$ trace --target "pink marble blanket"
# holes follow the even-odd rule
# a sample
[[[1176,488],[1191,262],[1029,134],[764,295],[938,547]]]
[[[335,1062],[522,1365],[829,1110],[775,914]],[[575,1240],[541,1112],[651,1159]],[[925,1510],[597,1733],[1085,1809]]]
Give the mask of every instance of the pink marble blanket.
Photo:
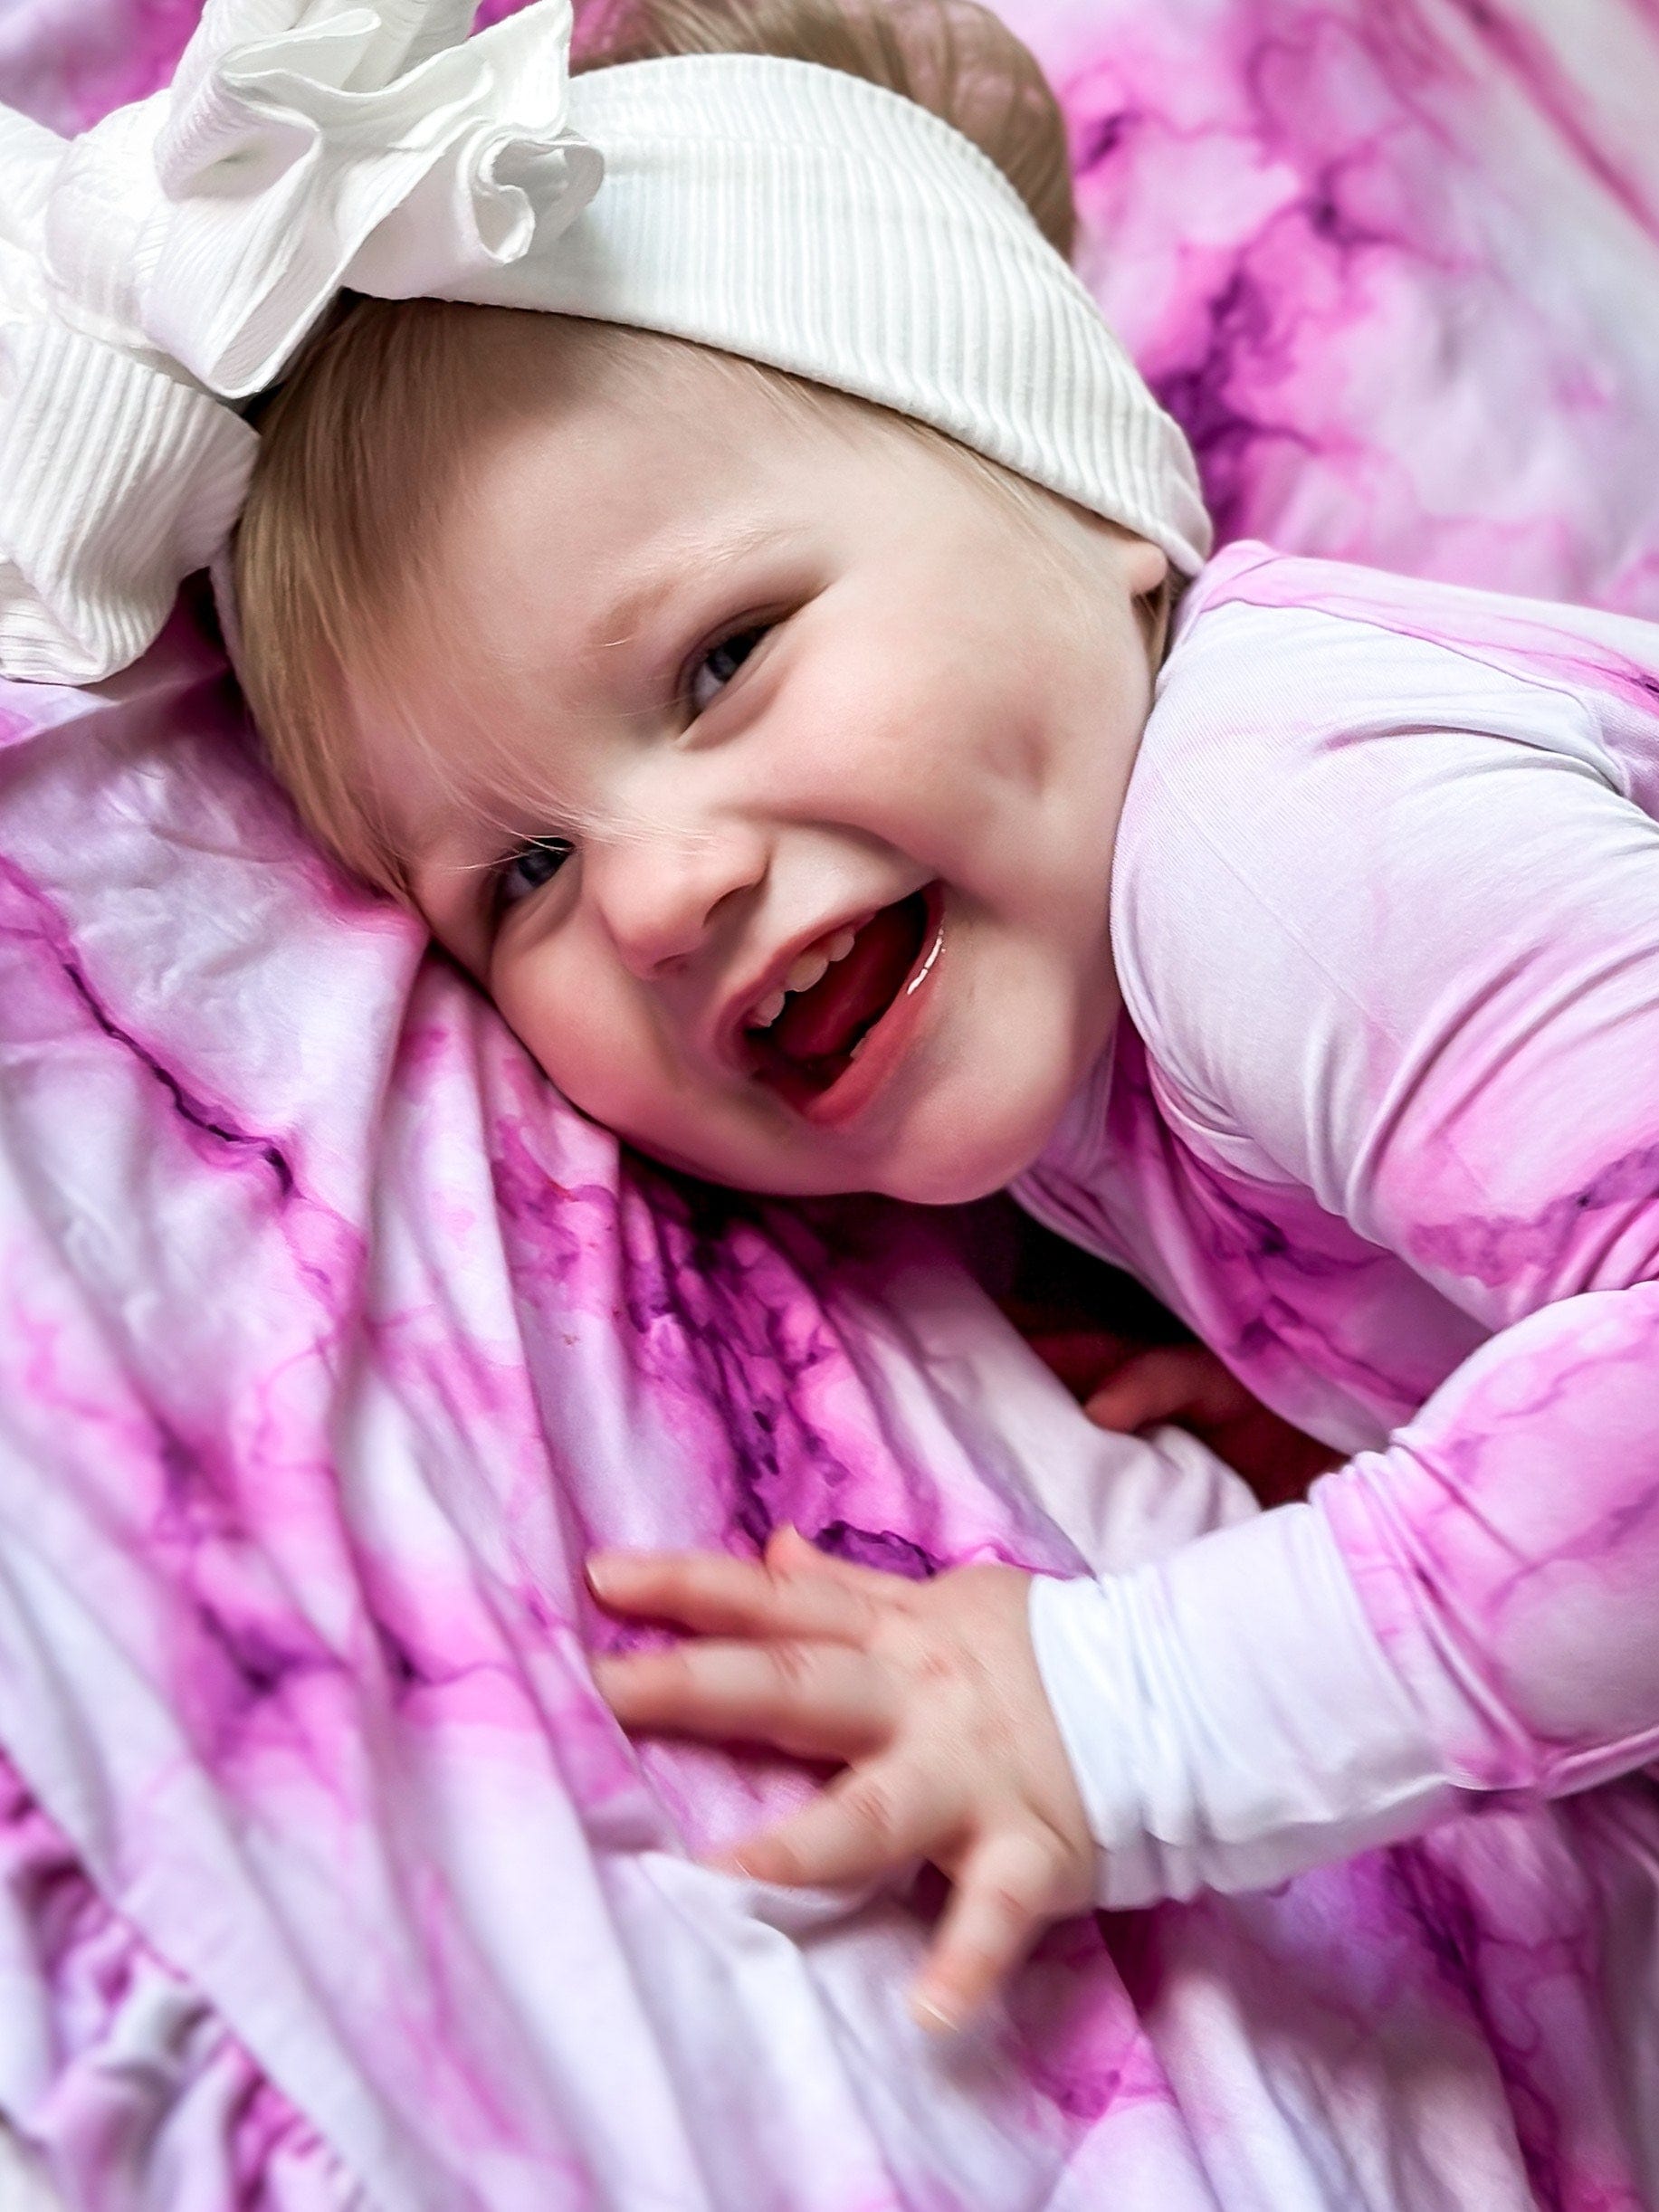
[[[709,1194],[644,1168],[561,1104],[475,994],[402,917],[347,890],[304,845],[251,754],[224,672],[187,612],[140,667],[94,694],[11,686],[0,707],[0,2112],[65,2205],[104,2212],[1312,2212],[1323,2207],[1611,2212],[1659,2201],[1659,1890],[1622,1786],[1539,1811],[1505,1808],[1263,1895],[1067,1925],[1048,1940],[995,2026],[949,2049],[923,2043],[901,2004],[935,1897],[785,1895],[707,1873],[691,1855],[803,1787],[795,1775],[690,1747],[627,1748],[589,1687],[585,1654],[615,1636],[580,1594],[579,1560],[593,1543],[753,1542],[786,1517],[844,1554],[913,1571],[980,1553],[1054,1567],[1125,1564],[1250,1504],[1196,1445],[1127,1444],[1092,1432],[922,1222],[852,1207],[809,1218]],[[1225,533],[1659,615],[1659,0],[1025,0],[1011,13],[1063,86],[1082,176],[1086,273],[1197,446]],[[0,17],[0,97],[64,129],[159,81],[193,26],[195,0],[12,0]]]

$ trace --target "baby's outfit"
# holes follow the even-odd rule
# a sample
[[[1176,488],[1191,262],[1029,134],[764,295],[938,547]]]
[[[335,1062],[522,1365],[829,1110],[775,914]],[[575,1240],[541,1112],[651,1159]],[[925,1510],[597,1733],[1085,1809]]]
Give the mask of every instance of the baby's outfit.
[[[1559,1796],[1643,1766],[1659,1748],[1659,625],[1275,554],[1241,543],[1205,567],[1185,601],[1130,783],[1113,860],[1112,933],[1126,1010],[1110,1046],[1013,1195],[1043,1223],[1146,1282],[1274,1411],[1352,1456],[1301,1502],[1236,1523],[1121,1578],[1035,1585],[1031,1613],[1040,1663],[1100,1845],[1102,1903],[1269,1884],[1304,1866],[1416,1832],[1483,1792]]]

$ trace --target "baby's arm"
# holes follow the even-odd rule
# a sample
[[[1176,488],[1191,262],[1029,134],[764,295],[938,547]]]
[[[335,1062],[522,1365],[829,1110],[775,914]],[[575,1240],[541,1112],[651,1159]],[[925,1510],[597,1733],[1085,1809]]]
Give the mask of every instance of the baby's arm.
[[[1473,1356],[1382,1453],[1361,1455],[1315,1485],[1311,1500],[1213,1534],[1124,1578],[1034,1586],[1031,1618],[1040,1664],[1101,1852],[1099,1901],[1126,1906],[1197,1889],[1265,1886],[1304,1867],[1415,1833],[1480,1792],[1549,1796],[1588,1786],[1659,1757],[1659,1285],[1566,1300],[1515,1325]]]
[[[1178,956],[1179,903],[1206,916],[1211,957],[1191,943],[1179,1023],[1163,1040],[1182,1086],[1245,1173],[1300,1184],[1496,1333],[1387,1444],[1317,1483],[1309,1501],[1202,1540],[1168,1560],[1106,1583],[1044,1586],[1033,1600],[1039,1657],[1102,1845],[1102,1895],[1124,1904],[1206,1884],[1245,1887],[1418,1827],[1480,1792],[1554,1795],[1633,1769],[1659,1752],[1659,827],[1583,758],[1461,732],[1405,729],[1374,744],[1304,749],[1296,782],[1253,786],[1249,736],[1226,733],[1240,786],[1204,803],[1238,831],[1165,891],[1148,868],[1140,938]]]

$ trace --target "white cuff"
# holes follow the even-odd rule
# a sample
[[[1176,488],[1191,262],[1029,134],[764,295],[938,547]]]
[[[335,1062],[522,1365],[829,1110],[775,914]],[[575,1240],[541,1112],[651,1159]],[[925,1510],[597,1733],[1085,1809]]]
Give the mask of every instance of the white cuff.
[[[1363,1614],[1330,1528],[1316,1507],[1298,1502],[1201,1537],[1164,1559],[1102,1581],[1034,1579],[1029,1620],[1038,1664],[1101,1854],[1098,1902],[1116,1909],[1190,1895],[1201,1887],[1232,1891],[1269,1886],[1304,1868],[1416,1832],[1454,1807],[1458,1795]]]

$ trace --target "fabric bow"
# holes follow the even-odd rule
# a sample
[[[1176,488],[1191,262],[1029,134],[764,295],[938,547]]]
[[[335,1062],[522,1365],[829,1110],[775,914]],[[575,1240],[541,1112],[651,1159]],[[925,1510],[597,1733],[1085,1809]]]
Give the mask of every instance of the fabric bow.
[[[472,0],[210,0],[169,90],[120,110],[72,142],[0,108],[0,673],[76,684],[100,680],[138,658],[163,625],[181,579],[223,549],[245,496],[257,440],[232,405],[273,383],[342,286],[384,297],[456,297],[567,229],[596,192],[605,171],[599,150],[567,126],[570,0],[544,0],[470,38]]]

